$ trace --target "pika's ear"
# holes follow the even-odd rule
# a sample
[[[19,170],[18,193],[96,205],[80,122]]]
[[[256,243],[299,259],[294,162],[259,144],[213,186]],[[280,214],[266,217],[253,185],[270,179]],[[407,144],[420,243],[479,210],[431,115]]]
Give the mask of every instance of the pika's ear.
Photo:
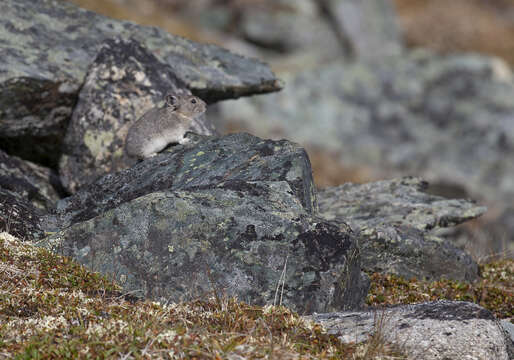
[[[165,98],[165,103],[167,107],[176,107],[178,104],[178,98],[176,95],[172,94],[167,94]]]

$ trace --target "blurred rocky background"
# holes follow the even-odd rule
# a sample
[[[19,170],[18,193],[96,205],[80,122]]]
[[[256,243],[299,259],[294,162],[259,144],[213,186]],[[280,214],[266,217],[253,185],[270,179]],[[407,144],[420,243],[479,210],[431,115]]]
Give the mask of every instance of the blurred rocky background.
[[[268,63],[285,84],[281,92],[219,103],[209,108],[208,118],[212,120],[221,134],[244,130],[265,138],[288,138],[306,147],[313,166],[315,182],[321,188],[349,182],[359,183],[407,175],[421,176],[430,182],[429,192],[450,197],[471,198],[490,209],[483,217],[443,234],[478,258],[500,254],[511,258],[514,247],[514,84],[511,67],[514,62],[514,0],[393,0],[194,0],[69,0],[83,7],[112,17],[160,27],[171,33],[197,41],[215,43],[237,53],[258,58]]]

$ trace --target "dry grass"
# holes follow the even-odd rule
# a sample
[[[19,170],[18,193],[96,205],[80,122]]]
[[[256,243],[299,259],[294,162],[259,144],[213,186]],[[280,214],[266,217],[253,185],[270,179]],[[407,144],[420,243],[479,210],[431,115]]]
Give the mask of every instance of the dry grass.
[[[6,233],[1,233],[0,241],[0,358],[35,359],[86,359],[90,358],[149,359],[155,358],[174,359],[182,358],[193,359],[349,359],[362,360],[380,358],[401,358],[391,347],[371,343],[343,345],[335,336],[327,334],[321,326],[304,320],[300,316],[281,306],[254,306],[221,297],[178,304],[161,304],[148,301],[130,301],[119,292],[119,287],[101,275],[89,271],[67,258],[54,255],[45,250],[20,241]]]
[[[371,280],[371,286],[366,303],[371,306],[378,306],[398,304],[408,304],[442,299],[474,302],[493,312],[497,318],[509,320],[514,323],[514,279],[514,260],[505,259],[480,265],[481,279],[473,284],[445,279],[431,282],[414,279],[409,280],[393,275],[376,273],[370,274]]]
[[[0,358],[34,359],[107,358],[146,359],[159,358],[236,359],[240,358],[257,359],[404,359],[401,350],[385,341],[384,335],[387,319],[377,312],[374,330],[368,341],[358,344],[342,344],[335,336],[327,334],[320,325],[309,322],[282,306],[252,306],[217,294],[210,299],[178,304],[161,304],[148,301],[132,301],[122,294],[118,286],[99,274],[90,272],[67,258],[54,255],[45,250],[20,241],[6,233],[1,233],[0,241]],[[494,263],[481,265],[482,280],[473,285],[445,280],[434,282],[402,279],[391,275],[371,274],[372,285],[367,301],[372,306],[445,299],[473,301],[491,310],[500,318],[513,319],[513,307],[514,261],[504,260]]]
[[[510,63],[514,65],[514,0],[454,0],[450,1],[444,0],[395,0],[400,22],[404,29],[406,41],[412,46],[420,46],[430,48],[443,53],[456,52],[478,52],[502,57]]]

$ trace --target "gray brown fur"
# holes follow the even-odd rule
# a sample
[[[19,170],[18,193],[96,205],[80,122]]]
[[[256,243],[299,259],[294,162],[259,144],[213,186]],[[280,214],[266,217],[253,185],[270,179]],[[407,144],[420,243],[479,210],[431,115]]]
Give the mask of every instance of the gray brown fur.
[[[131,126],[126,137],[125,146],[126,153],[131,157],[142,159],[153,156],[165,148],[168,144],[173,143],[185,144],[188,141],[183,137],[189,129],[194,119],[202,115],[206,110],[206,103],[197,97],[191,95],[169,94],[165,98],[165,105],[161,108],[153,108],[146,113]]]

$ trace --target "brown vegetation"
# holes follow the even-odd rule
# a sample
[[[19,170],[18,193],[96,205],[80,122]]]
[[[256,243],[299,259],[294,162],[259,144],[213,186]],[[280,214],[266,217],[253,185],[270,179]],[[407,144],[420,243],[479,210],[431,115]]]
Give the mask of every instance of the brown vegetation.
[[[501,57],[510,63],[514,65],[514,0],[492,0],[488,1],[478,0],[394,0],[407,43],[411,46],[419,46],[429,48],[442,53],[463,52],[477,52]]]

